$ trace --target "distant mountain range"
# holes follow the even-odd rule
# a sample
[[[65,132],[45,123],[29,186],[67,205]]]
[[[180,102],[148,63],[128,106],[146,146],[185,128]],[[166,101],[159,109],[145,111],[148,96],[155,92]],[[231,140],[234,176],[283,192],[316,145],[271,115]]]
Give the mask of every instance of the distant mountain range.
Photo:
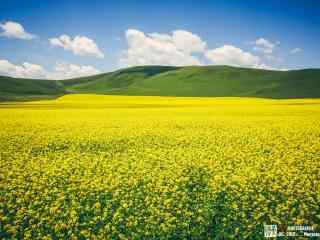
[[[70,93],[90,93],[114,95],[138,95],[161,96],[190,96],[221,97],[227,96],[250,97],[257,97],[283,99],[290,98],[320,98],[320,69],[311,69],[284,71],[276,71],[233,67],[227,66],[200,66],[180,67],[158,66],[139,66],[87,77],[78,78],[66,80],[44,80],[13,78],[4,76],[0,76],[0,100],[27,100],[53,98]]]

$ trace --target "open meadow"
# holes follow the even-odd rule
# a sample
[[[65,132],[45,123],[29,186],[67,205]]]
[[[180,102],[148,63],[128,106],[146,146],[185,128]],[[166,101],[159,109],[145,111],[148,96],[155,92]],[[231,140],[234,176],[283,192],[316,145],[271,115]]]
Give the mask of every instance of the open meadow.
[[[320,99],[308,99],[277,100],[257,98],[221,98],[108,96],[71,94],[54,100],[13,103],[0,103],[0,239],[169,239],[263,239],[263,224],[292,225],[320,225]]]

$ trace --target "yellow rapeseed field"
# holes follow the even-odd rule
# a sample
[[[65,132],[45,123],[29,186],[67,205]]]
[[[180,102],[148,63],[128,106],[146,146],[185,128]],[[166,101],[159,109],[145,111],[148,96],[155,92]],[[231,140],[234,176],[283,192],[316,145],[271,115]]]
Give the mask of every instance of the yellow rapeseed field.
[[[275,100],[240,98],[202,98],[138,97],[83,95],[68,95],[55,100],[20,103],[0,103],[0,239],[218,239],[263,239],[263,224],[292,225],[311,225],[320,227],[320,99],[298,100]]]

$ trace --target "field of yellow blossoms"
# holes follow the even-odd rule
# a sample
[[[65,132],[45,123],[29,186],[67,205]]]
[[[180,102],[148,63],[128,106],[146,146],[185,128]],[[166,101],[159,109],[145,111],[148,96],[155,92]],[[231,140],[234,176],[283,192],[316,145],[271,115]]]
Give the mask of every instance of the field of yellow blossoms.
[[[201,98],[133,97],[84,95],[68,95],[55,100],[18,103],[0,103],[0,239],[245,239],[263,239],[263,224],[320,226],[320,100],[275,100],[240,98]]]

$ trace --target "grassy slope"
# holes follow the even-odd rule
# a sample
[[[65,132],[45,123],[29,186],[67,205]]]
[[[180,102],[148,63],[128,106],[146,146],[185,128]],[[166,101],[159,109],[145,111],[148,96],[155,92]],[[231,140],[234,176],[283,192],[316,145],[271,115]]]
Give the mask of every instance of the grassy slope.
[[[312,69],[282,72],[284,71],[271,71],[255,69],[237,68],[225,66],[206,66],[200,67],[165,68],[158,72],[154,71],[150,74],[149,72],[152,67],[141,67],[131,68],[109,74],[102,75],[92,81],[70,86],[69,89],[77,92],[98,93],[120,95],[147,95],[170,96],[238,96],[257,97],[280,98],[307,98],[320,97],[320,70],[316,69]],[[153,67],[154,70],[159,67]]]
[[[13,78],[4,76],[0,76],[0,100],[30,100],[35,99],[52,98],[63,95],[65,93],[65,89],[62,83],[56,81],[42,80],[27,79]]]
[[[146,95],[169,96],[238,96],[255,97],[278,98],[316,98],[320,97],[320,69],[311,69],[281,72],[282,71],[272,71],[221,66],[185,67],[144,66],[124,69],[113,72],[93,76],[60,81],[29,80],[25,79],[17,79],[5,77],[0,77],[0,96],[31,96],[48,95],[52,96],[64,94],[66,92],[110,94],[111,95]]]
[[[139,82],[151,77],[168,71],[172,71],[179,68],[174,67],[158,66],[148,66],[144,67],[135,67],[117,71],[115,72],[98,75],[91,77],[75,79],[71,80],[61,81],[66,87],[69,91],[74,92],[105,93],[111,93],[111,95],[113,91],[122,91],[131,86]],[[80,84],[70,84],[72,80],[73,82],[82,81]]]
[[[182,69],[172,72],[160,75],[150,79],[146,79],[143,84],[143,88],[159,89],[159,95],[190,96],[237,96],[258,97],[281,98],[293,98],[316,97],[320,97],[320,71],[307,70],[290,72],[269,71],[253,69],[241,69],[226,67],[194,67]]]

